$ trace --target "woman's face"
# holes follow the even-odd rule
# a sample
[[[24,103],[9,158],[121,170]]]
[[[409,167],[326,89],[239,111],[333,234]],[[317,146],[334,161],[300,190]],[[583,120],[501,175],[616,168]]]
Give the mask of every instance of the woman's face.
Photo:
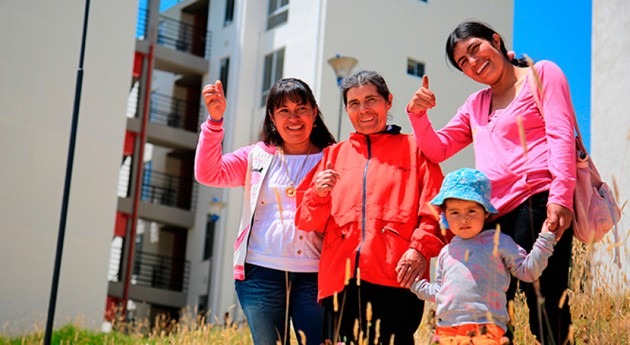
[[[473,37],[462,40],[456,43],[453,52],[454,59],[464,74],[470,78],[480,83],[488,85],[492,85],[498,82],[502,74],[504,64],[507,61],[500,50],[500,35],[494,34],[492,42],[482,38]]]
[[[392,105],[392,94],[386,99],[377,92],[377,88],[372,83],[348,89],[346,96],[347,101],[346,110],[355,129],[358,133],[367,134],[375,133],[383,131],[386,127],[387,115]]]
[[[286,153],[304,153],[310,145],[310,136],[318,112],[317,108],[308,103],[300,104],[294,102],[290,100],[286,100],[284,104],[275,109],[271,115],[271,119],[284,142],[283,147]]]

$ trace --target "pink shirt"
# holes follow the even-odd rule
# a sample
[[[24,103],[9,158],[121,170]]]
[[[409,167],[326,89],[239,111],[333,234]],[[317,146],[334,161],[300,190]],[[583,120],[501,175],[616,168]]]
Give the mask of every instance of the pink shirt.
[[[414,114],[408,113],[417,143],[427,158],[437,163],[442,162],[470,144],[474,145],[476,168],[486,174],[492,182],[492,203],[503,216],[534,194],[549,190],[548,203],[558,204],[573,210],[573,193],[575,185],[576,157],[574,130],[574,118],[568,83],[563,73],[557,65],[549,61],[540,61],[534,65],[542,82],[541,101],[543,117],[532,92],[536,86],[530,70],[518,95],[506,108],[490,113],[492,90],[488,88],[472,94],[444,128],[435,131],[425,112]],[[521,132],[524,132],[526,145],[522,145]]]

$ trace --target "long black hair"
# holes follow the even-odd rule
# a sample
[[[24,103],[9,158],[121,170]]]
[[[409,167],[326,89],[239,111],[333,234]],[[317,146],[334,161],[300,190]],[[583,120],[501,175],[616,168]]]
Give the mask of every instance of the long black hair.
[[[284,141],[273,124],[271,117],[274,111],[285,104],[289,100],[298,104],[308,104],[317,109],[317,113],[309,139],[312,144],[322,149],[335,143],[335,139],[328,129],[323,121],[322,114],[311,89],[304,81],[296,78],[285,78],[277,81],[271,89],[266,100],[266,106],[265,117],[259,139],[268,145],[282,146]]]
[[[460,67],[454,59],[454,49],[456,44],[461,41],[473,37],[483,39],[492,42],[493,40],[493,35],[498,33],[487,25],[483,23],[471,21],[467,21],[460,24],[453,30],[447,39],[446,44],[446,54],[451,64],[456,68],[461,71]],[[505,58],[514,65],[520,67],[527,67],[528,63],[525,58],[510,58],[509,56],[503,40],[499,34],[500,39],[500,50]]]

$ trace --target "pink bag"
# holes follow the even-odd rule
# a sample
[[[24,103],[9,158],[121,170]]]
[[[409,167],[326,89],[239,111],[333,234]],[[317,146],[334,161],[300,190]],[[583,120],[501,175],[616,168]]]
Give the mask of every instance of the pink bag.
[[[574,195],[574,213],[573,224],[574,236],[583,243],[591,244],[599,241],[614,227],[615,227],[621,216],[621,211],[615,199],[613,192],[607,183],[603,182],[590,156],[586,150],[582,141],[580,132],[576,121],[576,129],[578,133],[576,140],[577,162],[576,183]]]
[[[600,241],[611,229],[615,228],[621,216],[621,212],[610,186],[603,181],[584,145],[574,112],[574,123],[577,134],[576,138],[576,182],[574,194],[574,209],[573,226],[574,236],[583,243],[590,244]],[[540,78],[530,59],[530,68],[534,80],[530,80],[530,87],[540,111],[544,118],[539,94],[542,90]]]

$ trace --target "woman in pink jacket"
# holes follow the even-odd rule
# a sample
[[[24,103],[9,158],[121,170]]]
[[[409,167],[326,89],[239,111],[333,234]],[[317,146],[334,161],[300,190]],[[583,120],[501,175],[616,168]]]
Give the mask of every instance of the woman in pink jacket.
[[[568,82],[559,67],[550,61],[540,61],[533,66],[540,78],[541,90],[537,91],[537,80],[524,59],[510,59],[500,35],[483,23],[463,22],[447,38],[446,50],[450,63],[468,77],[489,87],[472,94],[445,127],[437,131],[433,129],[426,110],[435,106],[435,96],[430,89],[427,77],[423,77],[423,84],[406,107],[418,145],[430,161],[440,163],[472,143],[474,147],[476,167],[487,175],[492,183],[492,202],[500,213],[488,226],[498,225],[522,247],[529,252],[544,222],[559,240],[554,253],[540,279],[540,291],[536,291],[534,285],[521,282],[520,287],[525,291],[530,312],[530,329],[537,338],[547,344],[562,344],[569,335],[571,320],[568,302],[560,303],[567,287],[572,241],[572,200],[575,183],[576,159],[572,107]],[[540,308],[538,297],[544,297],[544,309]],[[508,298],[513,298],[514,285]]]
[[[226,103],[221,81],[206,85],[202,91],[209,115],[208,120],[203,124],[196,153],[195,176],[200,183],[215,187],[245,187],[241,224],[235,244],[234,263],[235,288],[256,345],[288,344],[289,320],[293,324],[299,345],[303,343],[301,331],[309,344],[319,344],[321,340],[322,310],[317,301],[317,280],[322,238],[319,234],[302,231],[293,225],[296,208],[296,187],[304,177],[320,160],[323,148],[335,142],[323,121],[315,99],[309,86],[299,79],[289,78],[277,81],[268,95],[260,142],[222,155],[223,119]]]

